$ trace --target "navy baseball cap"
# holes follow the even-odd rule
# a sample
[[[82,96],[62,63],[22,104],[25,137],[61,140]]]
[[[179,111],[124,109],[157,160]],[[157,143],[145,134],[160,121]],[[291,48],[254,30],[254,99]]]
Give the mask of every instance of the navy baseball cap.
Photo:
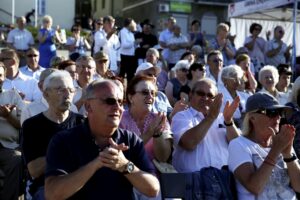
[[[254,94],[247,99],[246,106],[246,112],[249,112],[264,109],[274,109],[291,108],[288,106],[280,105],[276,98],[266,93],[260,92]]]

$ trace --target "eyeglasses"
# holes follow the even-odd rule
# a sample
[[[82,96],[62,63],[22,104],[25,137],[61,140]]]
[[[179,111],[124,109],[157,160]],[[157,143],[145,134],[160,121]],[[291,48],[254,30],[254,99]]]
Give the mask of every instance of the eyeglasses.
[[[31,54],[27,55],[27,57],[38,57],[38,55],[36,54]]]
[[[206,97],[210,99],[214,99],[216,97],[211,93],[206,93],[202,91],[199,90],[194,92],[195,93],[200,97]]]
[[[157,75],[158,74],[154,74],[148,73],[144,75],[151,77],[155,77],[156,79]]]
[[[103,23],[97,22],[97,25],[103,25]]]
[[[279,30],[278,33],[283,34],[284,34],[284,31],[283,30]]]
[[[117,99],[110,97],[103,99],[95,97],[93,98],[88,98],[90,99],[94,99],[99,100],[105,104],[111,106],[117,105],[122,106],[123,106],[124,102],[123,99]]]
[[[149,96],[150,95],[154,97],[157,96],[157,92],[153,90],[148,91],[150,90],[143,90],[141,91],[135,91],[135,93],[139,93],[143,95],[144,96]]]
[[[50,88],[48,89],[56,90],[56,93],[60,95],[63,94],[65,94],[67,92],[73,94],[71,93],[75,93],[76,89],[74,88],[64,88],[58,87],[60,88]]]
[[[223,60],[221,59],[215,59],[211,61],[215,63],[223,62]]]
[[[281,109],[266,109],[262,110],[258,110],[254,113],[262,114],[265,115],[270,118],[274,118],[279,116],[282,117],[283,115],[283,110]]]
[[[80,30],[79,29],[74,29],[71,31],[75,32]]]

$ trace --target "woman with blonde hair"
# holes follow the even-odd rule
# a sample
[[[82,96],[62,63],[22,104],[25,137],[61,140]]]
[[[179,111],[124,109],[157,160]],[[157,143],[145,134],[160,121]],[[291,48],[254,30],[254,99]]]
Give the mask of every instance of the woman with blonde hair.
[[[45,15],[42,20],[43,25],[38,34],[39,48],[40,56],[39,65],[40,65],[45,68],[49,68],[50,66],[50,61],[52,57],[56,56],[56,47],[55,43],[57,42],[62,43],[62,42],[57,29],[56,30],[52,28],[52,25],[53,21],[51,16],[47,15]]]
[[[291,124],[286,124],[279,128],[280,119],[285,106],[280,105],[274,97],[265,93],[257,93],[248,98],[246,105],[246,114],[243,127],[243,135],[231,141],[229,145],[229,157],[228,162],[229,168],[234,174],[236,181],[238,199],[243,200],[295,200],[296,196],[295,192],[300,192],[300,171],[299,162],[292,146],[295,134],[295,129]]]

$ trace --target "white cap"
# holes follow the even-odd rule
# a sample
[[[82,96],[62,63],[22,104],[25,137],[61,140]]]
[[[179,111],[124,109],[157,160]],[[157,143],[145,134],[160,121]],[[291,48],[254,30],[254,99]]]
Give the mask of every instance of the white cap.
[[[160,68],[156,67],[152,64],[148,62],[143,62],[145,63],[141,63],[136,70],[135,75],[136,75],[141,71],[143,71],[153,68],[156,70],[157,74],[160,72]]]

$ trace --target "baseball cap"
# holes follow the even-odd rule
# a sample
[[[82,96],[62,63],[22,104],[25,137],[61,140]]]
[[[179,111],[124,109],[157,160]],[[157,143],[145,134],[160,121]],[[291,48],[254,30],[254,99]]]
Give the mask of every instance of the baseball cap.
[[[143,62],[145,63],[141,63],[138,67],[135,73],[136,76],[139,72],[147,70],[151,68],[154,68],[155,69],[157,74],[160,72],[160,68],[159,68],[148,62]]]
[[[93,57],[95,61],[104,60],[109,60],[109,58],[107,54],[102,51],[97,51],[99,52],[95,53]]]
[[[279,64],[277,68],[279,75],[284,74],[288,75],[292,75],[292,71],[290,65],[286,64]]]
[[[262,92],[259,92],[254,94],[247,99],[246,106],[246,112],[249,112],[257,110],[266,109],[275,109],[290,108],[290,107],[282,105],[280,105],[276,98],[266,93]]]

